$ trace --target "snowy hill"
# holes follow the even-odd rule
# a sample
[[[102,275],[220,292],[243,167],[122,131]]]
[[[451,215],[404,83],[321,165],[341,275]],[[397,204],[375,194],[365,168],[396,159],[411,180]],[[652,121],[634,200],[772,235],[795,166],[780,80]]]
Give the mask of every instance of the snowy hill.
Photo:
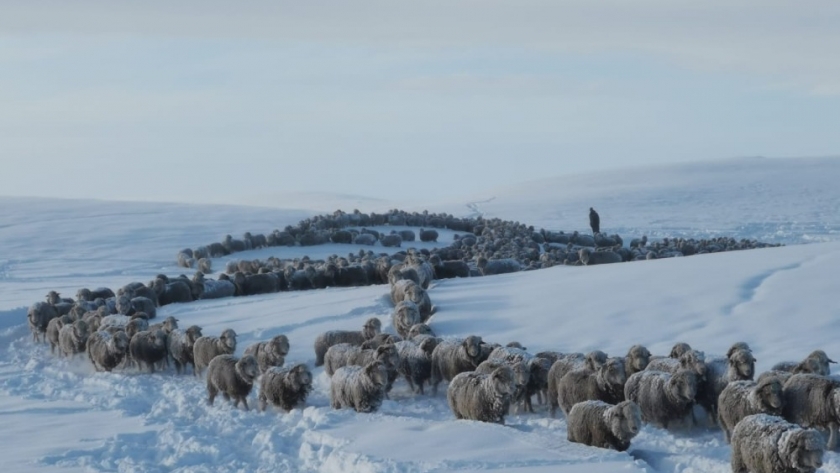
[[[454,420],[442,391],[436,397],[413,395],[401,379],[378,413],[364,414],[329,408],[329,380],[321,368],[314,368],[315,388],[304,409],[283,412],[234,409],[222,399],[207,407],[204,381],[168,372],[152,375],[131,372],[95,373],[86,359],[66,360],[50,354],[48,346],[33,344],[25,320],[26,308],[53,288],[71,297],[79,287],[120,286],[131,281],[147,281],[157,273],[180,274],[174,255],[179,250],[249,231],[268,232],[312,215],[310,211],[235,206],[78,201],[2,197],[0,201],[0,399],[7,471],[422,471],[487,470],[533,472],[729,472],[729,449],[719,431],[704,429],[670,433],[646,425],[626,454],[568,443],[563,415],[551,419],[542,405],[535,414],[508,415],[505,426]],[[409,208],[468,215],[476,212],[556,230],[587,230],[586,212],[591,205],[600,211],[604,230],[624,236],[729,236],[787,243],[785,247],[592,267],[558,267],[511,275],[436,281],[429,293],[438,310],[429,323],[444,338],[477,334],[492,342],[520,341],[530,352],[602,350],[620,356],[632,345],[641,342],[655,354],[666,354],[674,342],[685,341],[711,355],[722,354],[731,343],[744,340],[754,349],[759,372],[779,361],[800,359],[817,347],[840,357],[840,305],[836,297],[836,269],[840,263],[840,190],[833,182],[840,174],[840,159],[779,160],[745,159],[548,179],[447,203],[411,202]],[[210,335],[231,327],[239,334],[237,355],[252,343],[284,332],[292,342],[288,361],[314,362],[312,343],[318,333],[331,329],[357,329],[371,315],[382,319],[385,331],[392,331],[386,285],[286,293],[168,305],[158,310],[159,319],[174,314],[183,326],[198,324]],[[321,247],[261,250],[240,255],[250,257],[343,254],[359,249],[348,244]],[[840,472],[840,455],[828,452],[822,472]],[[444,234],[440,244],[451,242],[452,232]]]

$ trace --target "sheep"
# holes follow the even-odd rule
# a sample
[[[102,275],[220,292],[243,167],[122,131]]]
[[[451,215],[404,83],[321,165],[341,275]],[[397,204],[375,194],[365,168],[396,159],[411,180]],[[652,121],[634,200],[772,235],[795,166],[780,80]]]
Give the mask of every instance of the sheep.
[[[72,304],[75,302],[70,298],[64,298],[60,297],[60,293],[53,291],[49,291],[46,297],[46,302],[52,305],[56,305],[64,303]]]
[[[181,280],[175,280],[169,283],[160,278],[156,278],[152,283],[152,287],[156,292],[159,303],[161,306],[173,303],[179,303],[192,302],[194,299],[192,289],[189,284]]]
[[[196,340],[202,337],[201,326],[193,325],[184,330],[174,329],[167,334],[167,345],[169,354],[172,358],[176,369],[176,373],[180,375],[182,368],[185,372],[187,366],[192,365],[193,369],[193,374],[198,375],[195,369],[194,352],[194,348]]]
[[[415,325],[422,323],[422,322],[419,310],[416,304],[409,300],[405,300],[398,303],[394,309],[392,317],[392,325],[399,335],[404,338],[408,338],[408,331]]]
[[[420,241],[425,242],[437,242],[439,235],[437,231],[433,229],[428,229],[420,228],[419,235]]]
[[[126,333],[122,331],[117,331],[112,334],[106,331],[96,331],[90,335],[87,341],[87,350],[88,356],[96,371],[104,370],[109,372],[121,363],[125,358],[129,349],[130,340]]]
[[[756,414],[745,417],[734,429],[732,435],[732,443],[731,466],[733,473],[759,472],[764,473],[813,473],[822,466],[825,445],[822,436],[815,430],[802,428],[779,417],[765,414]]]
[[[511,342],[505,347],[499,347],[494,349],[488,356],[488,360],[497,360],[504,361],[513,367],[512,363],[522,362],[528,373],[526,382],[522,389],[517,391],[515,398],[515,402],[521,402],[526,412],[534,412],[531,401],[531,397],[547,388],[548,379],[548,375],[551,365],[548,359],[534,356],[526,352],[524,348],[517,342]]]
[[[424,323],[436,312],[437,308],[432,303],[427,291],[413,281],[407,280],[399,280],[392,286],[391,293],[391,298],[395,305],[406,300],[411,301],[416,304],[420,315],[419,323]]]
[[[599,400],[589,400],[574,404],[569,412],[567,420],[567,439],[571,442],[579,443],[595,447],[611,449],[624,452],[628,449],[631,441],[639,432],[642,426],[641,411],[638,405],[632,401],[623,401],[615,405],[609,404]]]
[[[717,409],[719,396],[729,382],[736,381],[753,380],[755,359],[750,349],[740,349],[734,346],[728,352],[728,358],[717,358],[706,360],[705,379],[700,381],[697,397],[697,403],[706,410],[713,422],[719,419]]]
[[[624,360],[620,358],[610,358],[596,370],[580,369],[572,371],[563,376],[557,384],[558,404],[566,416],[574,404],[588,400],[600,400],[614,404],[623,400],[623,388],[627,379],[624,369]]]
[[[197,262],[197,269],[203,273],[206,274],[212,273],[212,261],[207,258],[200,258]]]
[[[813,374],[794,374],[783,384],[783,406],[782,415],[787,421],[795,423],[807,428],[813,427],[822,430],[829,430],[827,448],[834,451],[837,446],[838,436],[838,426],[840,426],[840,380]]]
[[[362,367],[355,365],[340,367],[332,376],[330,386],[330,397],[331,407],[338,409],[345,407],[352,407],[358,412],[372,412],[378,410],[385,395],[385,389],[387,382],[386,366],[380,361],[375,360]]]
[[[636,403],[640,407],[643,420],[656,426],[667,429],[671,425],[684,419],[691,415],[698,386],[697,375],[693,371],[682,369],[673,374],[660,371],[652,371],[647,369],[630,376],[624,387],[625,398]]]
[[[406,379],[412,391],[424,394],[424,384],[431,378],[432,354],[438,343],[436,338],[427,337],[418,342],[411,340],[398,341],[395,344],[399,358],[399,363],[396,371]]]
[[[36,302],[28,309],[27,316],[29,326],[33,336],[33,341],[38,342],[43,338],[46,339],[46,330],[50,320],[59,317],[58,312],[54,306],[46,302]]]
[[[222,243],[222,245],[228,254],[245,251],[246,247],[244,240],[233,239],[231,235],[227,234]]]
[[[669,358],[679,359],[684,353],[692,349],[688,343],[682,342],[677,342],[672,348],[669,354]]]
[[[314,343],[314,349],[316,357],[315,366],[320,366],[324,364],[324,357],[328,349],[333,345],[340,343],[349,343],[355,345],[359,345],[381,332],[381,322],[377,317],[372,317],[365,322],[361,331],[348,331],[340,330],[330,331],[320,334],[316,339]]]
[[[282,282],[278,276],[274,273],[245,274],[241,272],[235,272],[233,282],[236,287],[236,295],[239,296],[266,294],[279,292],[282,288]]]
[[[470,267],[465,261],[459,260],[445,260],[447,261],[442,261],[438,264],[433,264],[436,278],[441,279],[447,278],[468,277],[470,276]]]
[[[74,319],[68,314],[55,318],[51,319],[47,325],[45,333],[45,339],[49,342],[51,353],[55,353],[55,349],[59,347],[59,335],[61,328],[65,325],[74,323]]]
[[[416,235],[414,231],[408,229],[402,230],[401,230],[396,233],[400,236],[402,242],[411,242],[415,241],[416,237]]]
[[[508,410],[509,401],[514,389],[514,376],[511,368],[502,365],[490,374],[481,374],[473,372],[464,372],[455,376],[450,383],[447,392],[447,399],[451,410],[457,419],[465,419],[504,424],[504,416]]]
[[[778,363],[771,368],[772,370],[794,372],[812,372],[819,375],[828,376],[830,373],[829,363],[836,363],[835,361],[830,359],[823,350],[816,350],[811,353],[801,362],[782,362]],[[818,368],[817,371],[809,371],[813,365],[811,360],[815,361]]]
[[[177,260],[177,266],[187,268],[192,268],[195,264],[195,260],[193,257],[191,248],[179,251],[176,258]]]
[[[155,370],[155,363],[166,359],[167,355],[166,338],[165,332],[161,330],[155,330],[153,331],[145,331],[139,332],[132,337],[129,344],[129,352],[132,361],[137,362],[141,370],[144,363],[153,374]]]
[[[286,335],[280,334],[267,341],[260,342],[250,345],[244,352],[245,355],[252,355],[257,359],[261,374],[264,373],[271,367],[282,367],[285,362],[285,358],[290,349],[289,339]]]
[[[361,233],[355,237],[353,241],[354,244],[361,245],[371,246],[375,244],[377,240],[377,237],[371,234],[367,233]]]
[[[628,377],[631,376],[637,372],[644,370],[649,364],[651,355],[647,348],[641,345],[634,345],[629,349],[625,359],[625,372]]]
[[[427,324],[423,323],[412,325],[407,333],[405,338],[411,340],[423,335],[432,337],[436,337],[435,332]]]
[[[234,356],[229,354],[223,354],[212,359],[207,368],[207,380],[208,404],[213,405],[216,396],[220,391],[227,400],[233,398],[235,408],[241,401],[246,411],[248,410],[247,397],[251,392],[254,381],[259,374],[259,366],[254,356],[246,355],[238,359]]]
[[[692,349],[680,355],[679,359],[669,358],[656,358],[650,361],[646,369],[648,371],[663,371],[673,374],[682,369],[687,369],[692,371],[698,376],[698,382],[702,382],[706,377],[707,366],[705,359],[705,353]]]
[[[386,344],[374,349],[367,349],[345,343],[340,343],[329,348],[325,356],[325,373],[329,376],[333,376],[336,370],[344,366],[355,365],[363,366],[374,360],[382,361],[387,371],[389,384],[386,387],[386,392],[390,390],[391,385],[396,378],[397,374],[397,368],[399,364],[399,355],[396,347],[392,344]]]
[[[584,368],[591,371],[599,369],[607,360],[607,354],[601,351],[597,350],[584,355],[581,353],[575,353],[563,355],[552,364],[548,372],[547,377],[546,397],[549,403],[549,409],[552,417],[555,415],[558,404],[558,393],[557,389],[560,379],[568,373],[574,370]],[[536,355],[539,357],[546,354],[542,353]]]
[[[209,336],[203,336],[196,339],[194,346],[194,370],[197,375],[202,373],[204,368],[208,367],[213,358],[219,355],[232,355],[236,348],[236,339],[237,335],[233,329],[225,329],[219,337]]]
[[[77,292],[77,301],[81,302],[82,301],[92,302],[99,298],[104,299],[115,297],[115,293],[110,289],[106,287],[101,287],[93,290],[90,290],[86,288],[79,289]]]
[[[768,378],[760,382],[746,381],[732,381],[724,388],[719,397],[718,422],[724,432],[726,442],[731,444],[731,434],[736,425],[744,418],[750,415],[764,413],[778,416],[782,414],[783,400],[782,384],[778,379]]]
[[[486,257],[482,256],[477,259],[476,264],[481,274],[485,276],[517,272],[523,268],[517,260],[511,258],[488,260]]]
[[[148,320],[144,318],[140,317],[132,317],[125,326],[125,331],[130,340],[136,333],[143,331],[150,329],[149,328]]]
[[[399,234],[392,230],[392,233],[387,235],[383,235],[380,240],[381,245],[385,247],[400,247],[403,241]]]
[[[204,291],[202,292],[201,299],[212,299],[228,297],[233,297],[236,292],[236,287],[233,282],[226,280],[221,280],[204,279],[202,282],[204,286]]]
[[[71,324],[63,325],[59,331],[59,345],[60,353],[66,356],[72,356],[85,351],[86,347],[87,339],[89,335],[89,328],[86,320],[77,320]]]
[[[442,380],[451,380],[458,374],[467,371],[473,371],[484,359],[482,352],[482,339],[478,336],[469,336],[462,340],[448,340],[440,342],[432,352],[432,366],[430,382],[432,386],[433,395],[437,394],[438,386]]]
[[[260,410],[264,412],[268,402],[285,410],[289,411],[298,405],[304,403],[312,388],[312,375],[305,364],[296,364],[289,367],[272,366],[263,372],[260,385],[260,389],[258,397]]]
[[[359,346],[363,349],[374,349],[378,348],[383,345],[390,344],[394,344],[402,340],[401,336],[384,333],[380,333],[367,340]]]
[[[505,412],[509,412],[509,408],[510,404],[523,402],[530,377],[530,371],[523,360],[512,361],[497,359],[487,359],[480,363],[473,372],[480,374],[490,374],[497,369],[504,366],[511,369],[513,376],[512,381],[513,385],[513,389],[507,401]]]
[[[151,330],[162,330],[165,334],[169,334],[174,330],[178,328],[178,319],[173,316],[168,316],[163,322],[151,325],[149,328]]]
[[[621,255],[613,251],[593,251],[588,248],[581,248],[578,253],[580,261],[585,265],[594,265],[601,264],[618,263],[623,261]]]

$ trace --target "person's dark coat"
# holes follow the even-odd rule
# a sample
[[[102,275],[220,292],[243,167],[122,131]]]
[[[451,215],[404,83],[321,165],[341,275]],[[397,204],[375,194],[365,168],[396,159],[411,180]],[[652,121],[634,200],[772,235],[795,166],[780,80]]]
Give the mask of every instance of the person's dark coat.
[[[592,229],[593,233],[600,233],[600,218],[598,214],[594,209],[595,208],[590,207],[590,211],[589,215],[590,225]]]

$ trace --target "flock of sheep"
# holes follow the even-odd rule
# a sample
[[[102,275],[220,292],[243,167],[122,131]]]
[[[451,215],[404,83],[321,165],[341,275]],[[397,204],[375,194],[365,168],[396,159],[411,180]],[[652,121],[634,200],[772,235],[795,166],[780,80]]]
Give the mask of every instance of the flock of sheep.
[[[312,374],[306,364],[284,365],[290,346],[285,334],[247,347],[241,358],[235,357],[236,333],[229,328],[217,336],[205,336],[196,324],[182,330],[173,316],[152,325],[158,306],[201,299],[341,285],[388,284],[393,308],[391,324],[395,333],[383,333],[381,320],[372,317],[357,331],[335,330],[320,334],[314,342],[315,362],[330,378],[330,404],[335,408],[350,407],[360,412],[376,411],[400,376],[415,394],[437,393],[441,381],[448,382],[446,398],[455,418],[502,423],[512,409],[533,413],[533,397],[554,415],[558,406],[567,418],[568,441],[624,451],[645,423],[666,429],[697,425],[698,405],[721,430],[732,445],[732,469],[737,472],[811,472],[820,467],[824,449],[836,449],[840,414],[840,381],[829,377],[829,357],[819,349],[800,362],[780,363],[753,381],[755,360],[747,343],[735,343],[723,357],[709,357],[683,343],[676,344],[668,356],[652,356],[644,346],[634,345],[624,357],[608,357],[604,352],[576,353],[544,352],[532,354],[515,341],[503,346],[474,335],[459,340],[438,338],[428,323],[436,311],[428,291],[434,278],[484,275],[550,266],[563,254],[562,264],[592,264],[685,254],[763,246],[757,242],[666,240],[647,247],[647,241],[635,241],[626,249],[618,236],[595,235],[591,248],[582,236],[536,232],[520,223],[393,211],[385,215],[338,212],[331,216],[316,217],[265,237],[258,235],[179,252],[179,264],[200,266],[194,278],[159,275],[148,284],[130,283],[114,292],[107,288],[79,290],[75,301],[52,291],[29,309],[28,320],[35,341],[45,340],[61,355],[86,354],[96,370],[131,369],[161,370],[173,363],[178,374],[190,366],[197,377],[205,372],[209,404],[219,394],[248,409],[247,398],[259,379],[258,404],[262,410],[271,404],[287,411],[304,403],[312,388]],[[466,232],[449,247],[417,251],[412,248],[389,255],[365,251],[342,258],[253,261],[237,261],[215,280],[204,277],[211,269],[210,257],[267,245],[312,244],[335,240],[356,242],[360,235],[371,235],[384,246],[383,237],[366,231],[341,230],[348,226],[419,224],[444,227]],[[406,231],[390,234],[411,241]],[[611,238],[615,246],[605,246],[604,238]],[[829,433],[827,440],[815,428]]]

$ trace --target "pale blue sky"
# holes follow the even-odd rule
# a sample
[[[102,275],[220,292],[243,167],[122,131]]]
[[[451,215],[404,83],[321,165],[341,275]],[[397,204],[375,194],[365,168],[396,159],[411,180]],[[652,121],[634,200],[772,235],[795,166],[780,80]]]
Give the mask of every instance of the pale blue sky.
[[[769,1],[724,2],[626,1],[582,2],[541,1],[349,2],[82,2],[4,2],[0,29],[0,194],[152,200],[214,200],[269,193],[320,191],[426,200],[455,197],[532,179],[625,166],[746,156],[807,156],[840,155],[840,2],[820,1],[801,3]]]

